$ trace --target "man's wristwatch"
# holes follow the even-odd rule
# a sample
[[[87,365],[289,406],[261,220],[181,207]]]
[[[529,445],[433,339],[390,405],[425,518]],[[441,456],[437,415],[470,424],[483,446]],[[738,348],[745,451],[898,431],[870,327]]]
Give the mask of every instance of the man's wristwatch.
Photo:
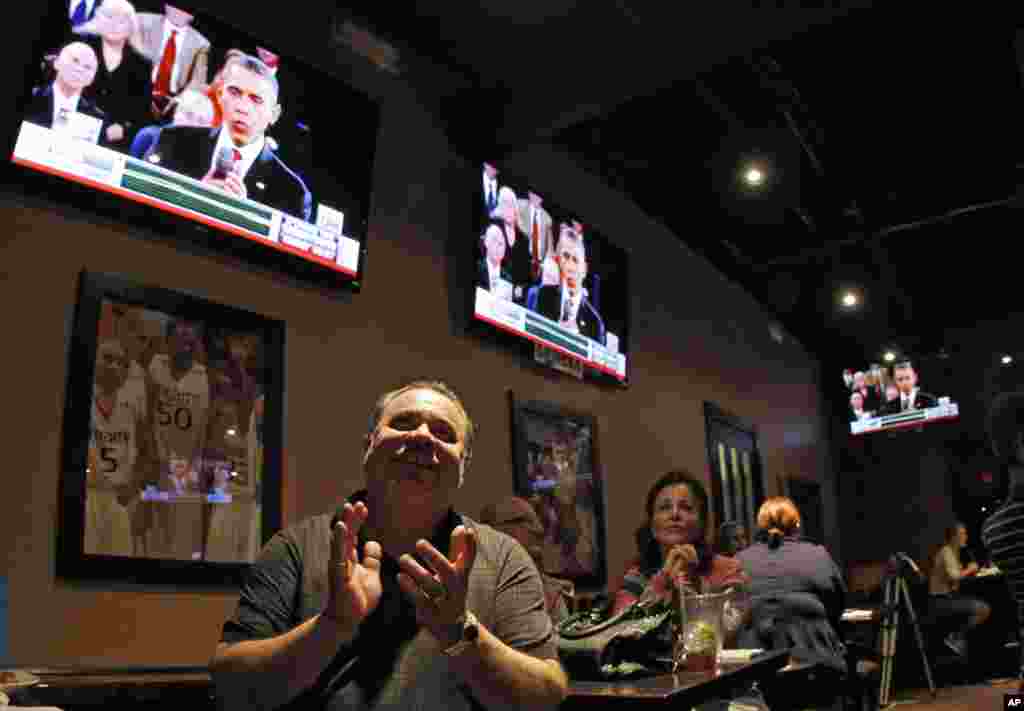
[[[448,656],[457,656],[461,654],[471,647],[474,646],[479,636],[478,620],[472,612],[468,610],[463,615],[459,617],[455,624],[461,627],[461,634],[459,640],[448,647],[443,649],[442,653]]]

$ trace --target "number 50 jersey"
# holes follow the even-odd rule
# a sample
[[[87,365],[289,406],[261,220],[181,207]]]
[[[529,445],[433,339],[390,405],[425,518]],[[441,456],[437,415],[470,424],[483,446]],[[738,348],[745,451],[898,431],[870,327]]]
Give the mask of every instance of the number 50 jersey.
[[[197,362],[177,381],[172,377],[170,356],[156,355],[150,365],[150,376],[156,388],[151,424],[153,429],[161,462],[167,464],[172,453],[191,462],[196,461],[201,452],[206,433],[206,423],[210,402],[210,389],[206,367]]]

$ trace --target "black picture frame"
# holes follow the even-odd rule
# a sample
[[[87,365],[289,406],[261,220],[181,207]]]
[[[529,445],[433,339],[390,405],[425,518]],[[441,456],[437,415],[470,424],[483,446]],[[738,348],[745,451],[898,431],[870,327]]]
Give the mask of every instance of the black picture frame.
[[[606,506],[604,479],[598,449],[598,425],[595,417],[550,402],[516,399],[514,393],[509,392],[515,493],[533,505],[545,528],[543,566],[547,574],[572,581],[578,589],[603,588],[607,581]],[[561,495],[569,490],[560,486],[565,477],[571,477],[574,483],[571,501]]]
[[[59,489],[56,571],[59,578],[179,585],[237,585],[260,547],[281,527],[281,449],[283,421],[285,323],[185,293],[140,285],[120,276],[82,272],[70,341]],[[247,443],[244,460],[238,454],[242,438]],[[190,455],[176,453],[173,448],[185,449],[193,442]]]

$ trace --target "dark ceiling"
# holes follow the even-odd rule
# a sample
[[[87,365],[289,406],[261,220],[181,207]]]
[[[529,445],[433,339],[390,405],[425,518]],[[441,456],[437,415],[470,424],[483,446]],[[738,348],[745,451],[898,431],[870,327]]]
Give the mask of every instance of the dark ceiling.
[[[835,2],[826,10],[763,10],[733,1],[710,4],[547,1],[513,3],[408,3],[407,12],[360,16],[412,57],[439,63],[472,83],[442,97],[441,111],[456,145],[476,157],[545,140],[569,152],[753,293],[791,332],[819,355],[847,354],[854,365],[891,347],[906,355],[924,357],[961,348],[948,335],[980,318],[997,319],[1018,311],[1015,243],[1021,214],[1011,205],[1018,181],[1021,76],[1017,62],[1016,28],[1024,25],[1010,10],[965,15],[962,9],[871,7],[871,2]],[[769,179],[761,190],[744,189],[737,175],[747,159],[761,160]],[[865,304],[854,313],[836,309],[836,290],[848,285],[861,289]],[[404,63],[415,86],[415,58]]]

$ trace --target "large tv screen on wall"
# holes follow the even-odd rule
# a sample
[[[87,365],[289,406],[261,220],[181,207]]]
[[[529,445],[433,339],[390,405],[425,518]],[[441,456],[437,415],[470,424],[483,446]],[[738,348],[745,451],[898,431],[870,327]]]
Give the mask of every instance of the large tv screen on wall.
[[[627,383],[629,368],[629,313],[628,254],[613,244],[582,217],[553,203],[544,190],[527,178],[510,175],[495,163],[483,162],[474,182],[474,233],[467,248],[475,257],[472,313],[475,321],[579,363],[586,374],[620,383]]]
[[[211,237],[205,241],[217,251],[235,252],[270,266],[358,286],[363,271],[373,155],[379,119],[377,103],[322,71],[274,49],[272,39],[249,36],[234,28],[229,17],[219,19],[193,5],[121,0],[48,0],[33,53],[25,59],[27,81],[15,110],[9,152],[15,183],[41,185],[56,199],[116,208],[119,215],[140,214],[152,221],[171,221],[180,233],[183,220]]]

